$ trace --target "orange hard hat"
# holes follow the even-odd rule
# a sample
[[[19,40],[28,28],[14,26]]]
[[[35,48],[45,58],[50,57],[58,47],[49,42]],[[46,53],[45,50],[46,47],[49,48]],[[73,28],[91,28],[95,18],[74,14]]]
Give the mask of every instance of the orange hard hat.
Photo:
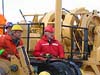
[[[47,32],[54,32],[54,27],[51,25],[47,25],[47,27],[45,27],[44,31]]]

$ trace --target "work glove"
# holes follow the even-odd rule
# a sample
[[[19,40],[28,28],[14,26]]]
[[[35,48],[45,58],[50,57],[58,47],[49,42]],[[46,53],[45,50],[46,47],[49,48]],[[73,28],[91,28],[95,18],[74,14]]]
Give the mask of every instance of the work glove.
[[[7,57],[8,60],[12,59],[11,58],[11,54],[8,54]]]
[[[48,58],[52,58],[52,55],[48,53],[47,53],[43,55],[45,56],[43,57]]]
[[[11,55],[6,52],[5,53],[5,49],[1,49],[0,52],[0,56],[4,56],[3,57],[8,59],[9,61],[11,57]]]
[[[0,50],[0,55],[2,55],[3,54],[5,50],[3,49]]]

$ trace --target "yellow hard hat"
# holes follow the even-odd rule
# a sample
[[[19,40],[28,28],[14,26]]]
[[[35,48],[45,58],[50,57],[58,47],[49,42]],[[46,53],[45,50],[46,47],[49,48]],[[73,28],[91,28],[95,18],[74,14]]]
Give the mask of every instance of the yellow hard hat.
[[[18,30],[23,31],[22,27],[19,25],[13,25],[12,29],[11,30],[13,31]]]
[[[52,75],[50,73],[46,71],[42,71],[42,73],[41,71],[39,75]]]

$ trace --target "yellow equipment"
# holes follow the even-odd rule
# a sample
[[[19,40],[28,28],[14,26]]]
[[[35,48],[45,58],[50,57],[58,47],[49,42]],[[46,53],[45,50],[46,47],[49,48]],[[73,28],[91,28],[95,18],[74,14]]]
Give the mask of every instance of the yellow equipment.
[[[26,52],[24,48],[20,47],[17,48],[19,49],[17,49],[19,53],[19,60],[16,56],[12,55],[11,57],[11,61],[6,60],[4,59],[0,59],[0,74],[3,75],[24,75],[22,74],[27,75],[34,75],[34,70],[32,66],[30,65],[30,61],[29,60]]]
[[[61,21],[62,19],[61,33],[62,31],[61,35],[62,35],[61,41],[64,47],[66,53],[72,53],[71,55],[69,54],[65,54],[65,57],[68,58],[73,57],[73,59],[77,59],[82,58],[83,60],[84,61],[78,60],[78,62],[82,62],[83,63],[81,68],[84,73],[84,75],[99,75],[100,73],[99,68],[100,70],[100,62],[99,64],[100,59],[98,58],[100,58],[99,53],[100,55],[99,40],[100,36],[99,35],[100,30],[99,32],[100,25],[99,27],[100,21],[99,12],[95,10],[91,12],[90,13],[87,9],[83,8],[78,8],[80,9],[75,9],[70,11],[70,12],[65,10],[65,8],[62,12],[62,16]],[[55,16],[54,12],[49,12],[51,13],[47,13],[42,17],[43,18],[37,21],[42,22],[43,22],[45,27],[49,22],[51,24],[52,23],[56,28],[55,23],[55,19],[54,14]],[[36,26],[38,27],[30,27],[33,29],[40,29],[41,32],[42,28],[43,27]],[[30,47],[31,50],[33,48],[35,44],[32,44]],[[39,38],[38,39],[35,38],[34,40],[36,44],[36,40],[37,42]],[[78,55],[73,53],[76,52],[81,53]],[[73,33],[71,28],[74,28]],[[74,41],[72,42],[71,38],[72,40],[74,37]],[[29,34],[34,34],[34,33],[33,31],[32,33]],[[72,45],[74,46],[72,49]],[[35,36],[36,38],[35,34],[33,37]],[[59,33],[59,28],[58,31]],[[37,34],[37,32],[35,33],[36,34]],[[41,33],[40,34],[41,36]]]
[[[54,25],[56,33],[55,31],[55,34],[56,38],[63,44],[65,51],[66,54],[65,55],[66,59],[68,59],[72,60],[78,64],[79,66],[81,62],[81,66],[80,67],[83,75],[100,75],[100,43],[100,18],[99,13],[96,9],[91,12],[84,8],[75,9],[70,11],[63,8],[63,10],[62,11],[61,4],[61,0],[56,0],[56,12],[49,12],[41,16],[44,16],[40,18],[38,17],[42,15],[37,14],[33,15],[28,15],[29,16],[34,16],[32,23],[25,23],[27,22],[21,23],[21,24],[23,28],[23,31],[24,33],[22,37],[24,41],[25,47],[27,48],[27,52],[31,54],[35,45],[42,35],[44,30],[43,30],[45,26],[49,23]],[[44,62],[35,61],[35,57],[30,58],[30,61],[29,59],[25,50],[26,49],[18,48],[20,59],[18,59],[14,56],[11,57],[11,62],[4,60],[0,59],[0,63],[4,65],[6,66],[4,66],[0,65],[0,72],[1,74],[14,75],[38,75],[36,74],[43,75],[69,75],[67,74],[74,75],[81,75],[81,73],[79,69],[76,64],[68,60],[69,61],[63,60],[48,60]],[[41,23],[45,23],[43,24],[41,26]],[[19,26],[18,28],[21,30],[21,29]],[[23,15],[26,16],[28,16],[27,15]],[[13,31],[13,28],[12,29]]]

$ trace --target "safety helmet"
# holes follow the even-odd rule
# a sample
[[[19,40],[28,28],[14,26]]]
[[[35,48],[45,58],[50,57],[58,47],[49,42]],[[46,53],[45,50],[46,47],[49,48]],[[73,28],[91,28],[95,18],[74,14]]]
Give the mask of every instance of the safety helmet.
[[[13,25],[13,23],[11,22],[7,22],[6,27],[5,25],[6,30],[8,27],[12,27]]]
[[[46,71],[42,71],[42,73],[41,71],[39,75],[52,75],[50,73]]]
[[[20,30],[18,31],[23,31],[22,27],[19,25],[13,25],[12,29],[11,30],[11,31],[15,31]]]
[[[47,32],[54,32],[54,29],[52,25],[47,25],[47,27],[45,27],[44,31]]]

